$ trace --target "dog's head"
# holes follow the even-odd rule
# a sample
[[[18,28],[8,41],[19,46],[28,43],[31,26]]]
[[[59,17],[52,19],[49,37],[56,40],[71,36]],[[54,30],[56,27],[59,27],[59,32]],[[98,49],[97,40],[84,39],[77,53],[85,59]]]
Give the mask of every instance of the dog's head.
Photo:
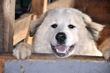
[[[71,55],[71,54],[74,50],[75,46],[77,46],[77,43],[81,41],[82,37],[86,36],[92,40],[97,40],[99,37],[99,32],[103,29],[103,25],[101,25],[97,23],[93,22],[89,16],[83,13],[78,10],[70,8],[55,8],[57,9],[52,9],[54,10],[49,11],[43,15],[42,14],[41,18],[36,21],[34,26],[32,28],[30,32],[31,37],[32,36],[35,34],[36,34],[35,37],[35,42],[37,42],[33,45],[38,45],[38,47],[43,47],[46,50],[52,50],[57,56],[62,57],[66,57]],[[41,49],[43,48],[39,48]]]

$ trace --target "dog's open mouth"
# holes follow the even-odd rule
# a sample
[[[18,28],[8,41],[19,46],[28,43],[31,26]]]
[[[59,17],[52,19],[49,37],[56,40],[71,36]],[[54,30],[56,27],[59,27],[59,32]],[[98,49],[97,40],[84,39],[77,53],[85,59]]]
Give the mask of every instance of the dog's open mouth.
[[[68,47],[64,45],[57,45],[55,46],[51,45],[52,49],[55,53],[56,55],[63,58],[63,57],[67,57],[67,56],[69,53],[70,52],[73,50],[74,46],[75,45],[72,45]]]

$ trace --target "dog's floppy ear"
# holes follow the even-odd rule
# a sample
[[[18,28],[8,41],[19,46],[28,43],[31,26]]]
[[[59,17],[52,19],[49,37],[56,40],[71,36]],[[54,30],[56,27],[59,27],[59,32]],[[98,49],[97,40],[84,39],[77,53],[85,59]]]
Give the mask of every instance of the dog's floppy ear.
[[[82,16],[85,23],[86,23],[86,27],[87,29],[93,37],[94,40],[98,40],[99,36],[99,34],[103,29],[104,27],[105,26],[98,23],[92,21],[92,20],[88,15],[84,14]]]
[[[32,26],[30,28],[30,36],[34,36],[37,30],[37,29],[42,23],[46,16],[48,12],[44,13],[43,16],[42,14],[40,18],[35,21],[31,24]]]

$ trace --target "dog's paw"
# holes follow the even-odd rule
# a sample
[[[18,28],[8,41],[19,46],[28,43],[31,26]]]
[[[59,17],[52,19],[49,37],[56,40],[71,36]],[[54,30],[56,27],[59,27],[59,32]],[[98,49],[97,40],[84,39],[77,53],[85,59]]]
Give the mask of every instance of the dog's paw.
[[[102,48],[103,57],[104,55],[105,60],[108,60],[106,61],[110,60],[110,38],[106,39],[99,47],[101,50]]]
[[[19,43],[13,51],[13,56],[14,56],[18,59],[26,59],[26,58],[31,56],[32,50],[32,46],[26,43],[20,43],[20,45]]]
[[[105,59],[106,60],[108,60],[106,61],[110,60],[110,48],[106,48],[108,49],[103,50],[103,55]]]

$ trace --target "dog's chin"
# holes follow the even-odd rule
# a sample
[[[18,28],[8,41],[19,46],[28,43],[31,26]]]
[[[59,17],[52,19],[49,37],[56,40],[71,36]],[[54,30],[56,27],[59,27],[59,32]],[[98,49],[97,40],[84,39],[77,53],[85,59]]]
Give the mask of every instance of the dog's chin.
[[[57,57],[64,58],[68,57],[70,52],[73,50],[75,45],[68,46],[62,45],[57,45],[55,46],[51,44],[51,47],[53,51]]]

